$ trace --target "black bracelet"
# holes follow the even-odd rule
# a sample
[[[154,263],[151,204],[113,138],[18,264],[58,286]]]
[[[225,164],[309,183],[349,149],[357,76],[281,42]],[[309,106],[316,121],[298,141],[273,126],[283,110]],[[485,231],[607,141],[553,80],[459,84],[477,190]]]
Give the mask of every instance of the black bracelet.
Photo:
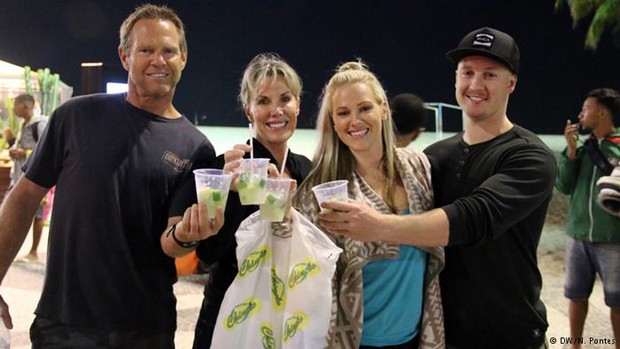
[[[170,229],[167,234],[167,236],[171,234],[173,239],[177,244],[183,248],[187,249],[192,248],[196,246],[198,242],[197,241],[185,242],[178,240],[175,234],[177,224],[174,224]]]

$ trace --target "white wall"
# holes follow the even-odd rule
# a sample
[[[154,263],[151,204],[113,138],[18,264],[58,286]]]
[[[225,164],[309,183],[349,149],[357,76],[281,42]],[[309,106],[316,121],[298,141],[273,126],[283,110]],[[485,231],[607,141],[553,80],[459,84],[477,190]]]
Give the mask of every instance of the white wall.
[[[200,126],[198,128],[207,136],[214,146],[217,154],[220,154],[231,148],[236,144],[245,143],[249,137],[249,132],[248,128],[238,127],[222,127]],[[304,155],[312,159],[319,140],[318,132],[314,129],[297,129],[289,142],[289,146],[293,152]],[[565,147],[565,143],[563,135],[540,135],[544,142],[554,151],[559,152]],[[410,147],[422,150],[427,146],[439,140],[438,136],[430,132],[424,132],[416,141],[409,145]],[[452,133],[443,133],[444,138],[454,135]]]

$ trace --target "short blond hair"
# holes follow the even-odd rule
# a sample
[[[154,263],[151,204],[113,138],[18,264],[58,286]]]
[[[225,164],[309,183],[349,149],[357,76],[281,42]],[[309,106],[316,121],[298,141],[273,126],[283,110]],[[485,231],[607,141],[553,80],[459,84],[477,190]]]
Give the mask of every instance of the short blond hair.
[[[254,57],[247,66],[241,79],[240,88],[238,99],[244,109],[249,107],[252,97],[256,95],[259,85],[267,78],[275,78],[279,76],[284,79],[293,96],[299,100],[302,90],[303,85],[301,79],[295,70],[283,59],[277,53],[261,53]]]
[[[182,54],[186,55],[188,50],[184,25],[180,18],[174,10],[164,5],[146,4],[139,6],[125,19],[120,28],[120,39],[119,48],[127,52],[129,51],[132,43],[131,40],[131,33],[136,23],[141,19],[162,20],[169,21],[173,23],[177,29],[179,36],[179,46]]]

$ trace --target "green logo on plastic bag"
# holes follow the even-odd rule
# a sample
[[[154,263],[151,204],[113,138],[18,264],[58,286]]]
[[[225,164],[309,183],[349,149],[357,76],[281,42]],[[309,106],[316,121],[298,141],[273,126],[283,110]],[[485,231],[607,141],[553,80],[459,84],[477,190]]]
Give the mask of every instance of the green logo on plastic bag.
[[[250,253],[247,258],[243,262],[239,270],[238,276],[241,278],[245,277],[248,274],[256,270],[260,265],[264,263],[269,256],[270,250],[267,245],[263,245],[258,249]]]
[[[225,328],[231,330],[236,326],[243,323],[246,319],[252,315],[256,314],[261,308],[261,303],[256,297],[252,297],[245,300],[244,302],[237,305],[233,308],[229,315],[226,319]]]
[[[278,276],[277,271],[274,264],[271,268],[271,290],[273,303],[276,310],[282,310],[286,301],[286,294],[284,281]]]
[[[290,275],[288,281],[288,285],[291,289],[298,285],[306,279],[311,275],[318,273],[319,269],[318,265],[313,260],[309,259],[307,261],[301,262],[297,264],[293,267]]]
[[[299,331],[303,329],[307,322],[307,317],[304,313],[298,312],[293,316],[289,318],[285,321],[284,330],[284,342],[286,342],[293,338]]]
[[[260,329],[262,341],[261,339],[263,349],[274,349],[276,346],[274,335],[272,327],[273,327],[271,323],[267,322],[266,322],[262,324],[261,325]]]

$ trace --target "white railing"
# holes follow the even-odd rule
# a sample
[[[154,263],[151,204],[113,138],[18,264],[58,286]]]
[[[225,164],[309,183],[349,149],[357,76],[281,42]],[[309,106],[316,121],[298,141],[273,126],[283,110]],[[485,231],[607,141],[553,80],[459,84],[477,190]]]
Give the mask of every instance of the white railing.
[[[457,105],[439,102],[430,102],[428,103],[424,103],[425,108],[434,111],[435,115],[435,133],[437,140],[443,139],[443,112],[444,108],[448,108],[458,110],[462,110],[462,108]],[[462,122],[462,129],[463,127],[463,120]]]

